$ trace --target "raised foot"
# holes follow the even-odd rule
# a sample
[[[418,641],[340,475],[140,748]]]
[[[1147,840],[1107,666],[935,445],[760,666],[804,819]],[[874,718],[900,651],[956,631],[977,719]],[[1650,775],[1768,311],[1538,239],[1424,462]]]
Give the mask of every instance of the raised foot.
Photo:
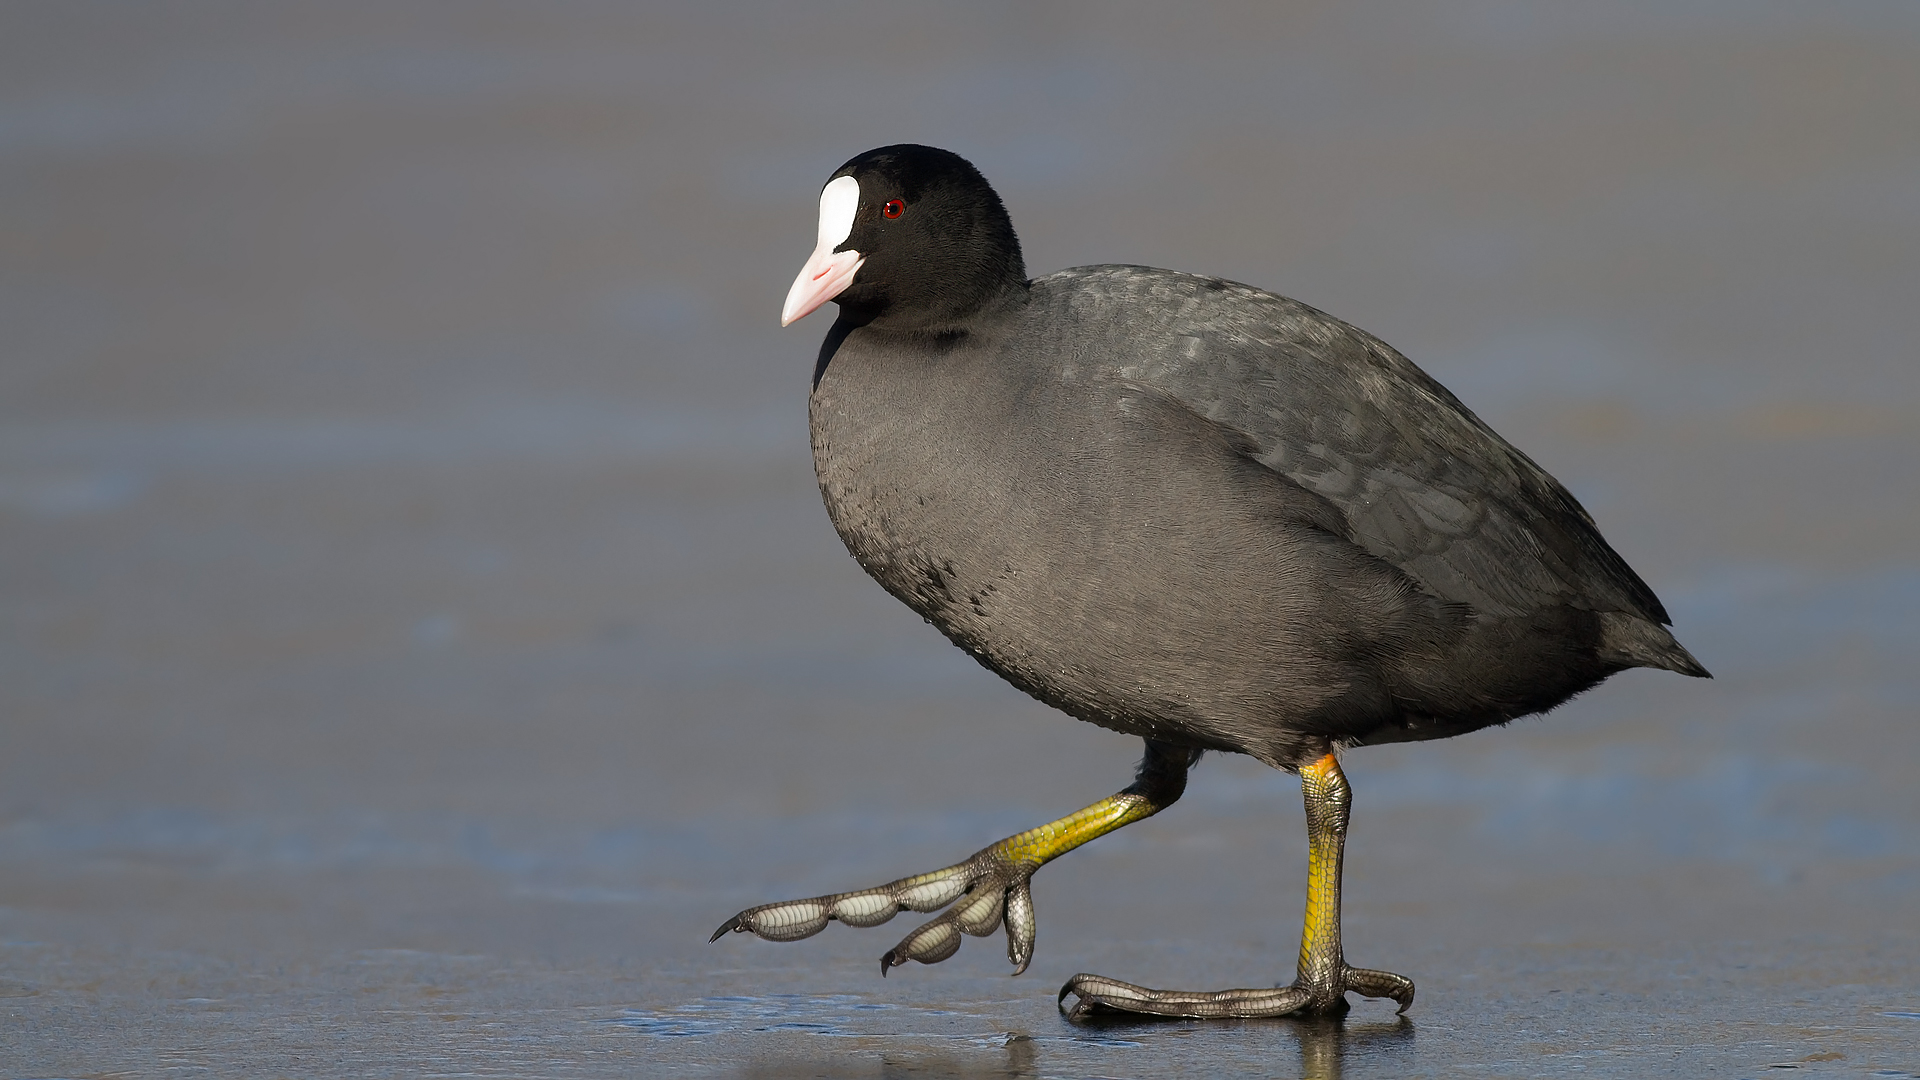
[[[863,928],[888,922],[900,909],[921,912],[948,909],[913,931],[880,958],[881,973],[912,960],[932,965],[953,955],[961,944],[961,935],[988,936],[1005,922],[1009,957],[1017,976],[1027,968],[1032,956],[1036,930],[1029,880],[1035,868],[1010,858],[1004,841],[984,849],[960,864],[863,890],[756,906],[739,913],[713,932],[710,942],[730,932],[751,933],[771,941],[794,941],[817,934],[832,920]]]
[[[1209,1019],[1341,1014],[1347,1011],[1346,990],[1372,998],[1392,998],[1402,1014],[1412,1005],[1415,989],[1411,980],[1393,973],[1342,966],[1341,987],[1318,990],[1297,984],[1267,989],[1233,989],[1218,991],[1169,991],[1155,990],[1091,974],[1077,974],[1062,987],[1058,1000],[1068,1020],[1077,1022],[1105,1015],[1129,1015]],[[1064,1003],[1071,994],[1077,1000],[1069,1010]]]

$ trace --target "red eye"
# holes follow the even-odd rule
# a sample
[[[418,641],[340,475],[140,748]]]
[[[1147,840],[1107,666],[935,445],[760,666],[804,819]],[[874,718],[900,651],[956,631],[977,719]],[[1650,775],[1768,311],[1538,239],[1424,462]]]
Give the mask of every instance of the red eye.
[[[905,205],[902,200],[896,199],[886,203],[883,208],[883,215],[889,219],[897,219],[904,213]]]

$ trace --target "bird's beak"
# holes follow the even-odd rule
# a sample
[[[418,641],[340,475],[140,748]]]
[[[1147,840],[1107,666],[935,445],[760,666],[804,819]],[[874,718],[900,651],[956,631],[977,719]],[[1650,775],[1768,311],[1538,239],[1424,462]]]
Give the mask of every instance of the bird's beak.
[[[837,295],[850,285],[864,261],[864,256],[856,250],[832,251],[832,244],[824,244],[813,252],[791,287],[781,313],[781,326],[786,326],[803,317]]]
[[[782,310],[781,323],[783,327],[803,317],[847,288],[865,259],[857,250],[834,251],[850,237],[860,200],[860,187],[853,176],[838,176],[822,188],[816,247],[790,290]]]

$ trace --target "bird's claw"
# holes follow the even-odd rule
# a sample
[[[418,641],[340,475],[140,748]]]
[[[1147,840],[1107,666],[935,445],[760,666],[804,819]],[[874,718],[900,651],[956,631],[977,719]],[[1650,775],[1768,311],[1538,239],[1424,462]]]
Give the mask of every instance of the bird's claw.
[[[1107,1014],[1191,1018],[1261,1018],[1302,1014],[1335,1015],[1346,1013],[1345,991],[1352,991],[1370,998],[1391,998],[1399,1004],[1398,1012],[1404,1015],[1415,997],[1413,981],[1394,973],[1342,966],[1339,986],[1314,988],[1299,983],[1266,989],[1237,989],[1218,991],[1159,991],[1083,972],[1070,979],[1060,990],[1057,1001],[1068,1020],[1077,1022]],[[1070,1009],[1064,1004],[1069,995],[1077,999]]]
[[[1004,924],[1008,940],[1008,956],[1017,976],[1026,969],[1032,957],[1036,928],[1029,880],[1035,868],[1015,862],[998,843],[953,866],[863,890],[757,906],[737,914],[713,933],[710,942],[730,932],[752,933],[767,940],[792,941],[815,935],[832,920],[858,927],[879,926],[903,909],[927,913],[945,907],[946,911],[917,928],[880,958],[881,975],[911,960],[932,965],[952,956],[960,947],[961,935],[988,936]]]
[[[1405,1014],[1413,1002],[1415,994],[1415,986],[1411,979],[1394,973],[1370,969],[1363,969],[1346,966],[1344,970],[1346,988],[1369,998],[1386,998],[1394,1000],[1398,1005],[1398,1014]]]

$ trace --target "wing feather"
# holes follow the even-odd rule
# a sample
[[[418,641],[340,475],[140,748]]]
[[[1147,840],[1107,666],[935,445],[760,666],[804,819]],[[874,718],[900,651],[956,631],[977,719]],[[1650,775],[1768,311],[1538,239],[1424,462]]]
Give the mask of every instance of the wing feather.
[[[1082,318],[1125,320],[1130,329],[1112,362],[1112,375],[1166,392],[1197,413],[1246,435],[1259,462],[1328,500],[1345,517],[1351,540],[1409,575],[1435,595],[1496,617],[1519,616],[1555,605],[1625,613],[1664,625],[1670,620],[1655,595],[1600,536],[1591,518],[1568,491],[1408,359],[1366,332],[1293,300],[1235,283],[1141,267],[1107,266],[1068,270]],[[1143,311],[1165,320],[1162,335],[1138,332]]]

